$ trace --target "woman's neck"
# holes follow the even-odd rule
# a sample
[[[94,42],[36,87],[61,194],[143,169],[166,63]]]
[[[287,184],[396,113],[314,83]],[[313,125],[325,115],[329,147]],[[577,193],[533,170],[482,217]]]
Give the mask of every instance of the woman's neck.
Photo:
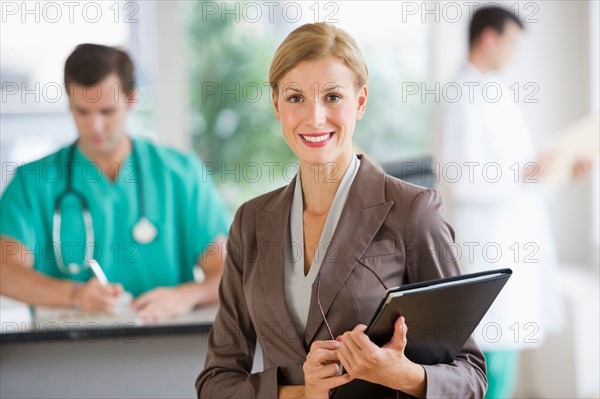
[[[329,212],[339,186],[343,177],[349,166],[354,154],[351,152],[342,156],[335,161],[324,164],[318,164],[300,163],[300,171],[303,195],[304,211],[316,216],[324,215]]]

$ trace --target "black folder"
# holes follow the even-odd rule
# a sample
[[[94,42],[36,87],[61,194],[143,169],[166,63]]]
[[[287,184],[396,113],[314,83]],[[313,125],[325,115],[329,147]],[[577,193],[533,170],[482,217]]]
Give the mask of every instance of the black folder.
[[[408,330],[405,354],[412,362],[428,365],[452,362],[467,341],[506,283],[512,273],[512,269],[498,269],[489,271],[468,274],[435,280],[410,284],[388,290],[371,320],[366,331],[371,341],[380,346],[388,342],[393,335],[395,321],[401,314],[405,317]],[[357,379],[335,389],[330,395],[330,399],[355,399],[364,398],[377,399],[397,396],[392,389],[366,381]]]

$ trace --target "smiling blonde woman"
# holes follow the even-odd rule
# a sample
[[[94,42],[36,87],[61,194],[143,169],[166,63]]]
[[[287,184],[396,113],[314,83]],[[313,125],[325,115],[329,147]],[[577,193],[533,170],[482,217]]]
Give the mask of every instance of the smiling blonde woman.
[[[356,123],[366,111],[368,70],[355,41],[345,31],[326,24],[306,24],[292,32],[279,47],[272,62],[269,76],[272,88],[275,114],[281,125],[284,138],[299,160],[299,173],[289,185],[249,201],[239,208],[230,231],[225,268],[220,288],[220,306],[210,338],[205,366],[196,383],[198,398],[328,398],[330,390],[354,379],[371,381],[395,389],[393,397],[483,397],[487,386],[483,354],[470,339],[451,364],[423,365],[413,363],[404,355],[407,327],[403,316],[397,319],[392,340],[382,347],[375,346],[363,332],[385,291],[385,286],[395,286],[459,274],[456,259],[436,255],[435,248],[454,241],[454,231],[444,220],[442,199],[437,192],[409,184],[386,175],[365,157],[354,152],[352,142]],[[251,373],[257,340],[263,351],[264,371]]]

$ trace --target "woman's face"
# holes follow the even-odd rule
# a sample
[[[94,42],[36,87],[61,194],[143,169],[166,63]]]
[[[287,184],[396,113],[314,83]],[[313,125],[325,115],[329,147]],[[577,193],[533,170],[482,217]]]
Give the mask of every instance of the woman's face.
[[[325,164],[331,162],[342,164],[344,159],[350,159],[352,152],[352,139],[356,121],[363,117],[367,100],[367,89],[365,85],[358,91],[355,86],[355,74],[340,59],[329,57],[315,61],[303,61],[285,75],[279,82],[279,93],[273,93],[274,105],[277,119],[280,121],[285,139],[292,150],[301,162],[312,164]]]

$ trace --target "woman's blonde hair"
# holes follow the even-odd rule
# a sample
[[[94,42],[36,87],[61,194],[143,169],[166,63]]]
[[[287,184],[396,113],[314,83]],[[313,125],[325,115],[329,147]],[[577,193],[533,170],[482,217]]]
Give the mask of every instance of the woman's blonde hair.
[[[368,81],[368,69],[361,52],[353,38],[345,31],[332,25],[324,23],[304,24],[290,33],[277,49],[271,63],[269,74],[269,83],[277,96],[279,81],[292,69],[302,61],[316,61],[331,56],[342,60],[355,74],[355,87],[360,90]]]
[[[284,40],[275,52],[269,71],[269,82],[274,93],[278,96],[278,85],[283,76],[303,61],[315,61],[332,56],[341,60],[352,70],[355,76],[355,86],[357,90],[363,87],[368,82],[368,69],[361,52],[355,40],[345,31],[332,25],[324,23],[313,23],[303,25],[290,33]],[[379,169],[383,170],[379,164],[355,144],[353,142],[353,151],[358,154],[362,154],[371,160]]]

